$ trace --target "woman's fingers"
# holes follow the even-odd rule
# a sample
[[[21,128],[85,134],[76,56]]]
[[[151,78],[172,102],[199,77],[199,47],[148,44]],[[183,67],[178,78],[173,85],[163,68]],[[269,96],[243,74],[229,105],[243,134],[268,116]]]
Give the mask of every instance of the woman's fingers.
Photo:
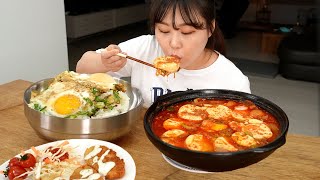
[[[103,52],[102,50],[101,56],[101,60],[104,66],[111,70],[112,71],[117,71],[121,69],[126,63],[126,58],[121,57],[117,55],[117,54],[121,52],[121,49],[116,45],[109,45]]]
[[[123,61],[122,60],[114,62],[113,67],[112,65],[111,71],[115,72],[118,71],[123,67],[124,67],[124,66],[126,63],[126,61]]]
[[[111,50],[106,50],[101,53],[102,60],[108,62],[108,63],[112,63],[116,61],[118,61],[122,58],[118,56],[117,57],[117,53],[121,52],[117,49],[113,49]]]
[[[104,49],[109,50],[116,49],[121,50],[119,46],[112,44],[111,44]]]

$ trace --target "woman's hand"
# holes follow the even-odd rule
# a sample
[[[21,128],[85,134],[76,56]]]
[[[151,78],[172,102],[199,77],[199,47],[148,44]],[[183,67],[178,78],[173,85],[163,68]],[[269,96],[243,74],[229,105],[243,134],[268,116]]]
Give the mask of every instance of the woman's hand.
[[[101,52],[101,61],[102,63],[105,67],[107,69],[114,72],[118,71],[123,67],[124,67],[127,61],[127,59],[123,57],[118,56],[117,54],[121,52],[121,50],[119,47],[119,46],[111,44],[107,47],[106,47],[104,51]],[[123,54],[125,54],[124,52]]]

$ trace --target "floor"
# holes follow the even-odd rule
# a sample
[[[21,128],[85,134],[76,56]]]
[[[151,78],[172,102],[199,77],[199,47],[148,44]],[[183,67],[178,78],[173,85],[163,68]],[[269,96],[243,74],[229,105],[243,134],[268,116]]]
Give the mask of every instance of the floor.
[[[302,134],[312,136],[320,136],[320,85],[316,83],[302,81],[290,80],[284,78],[279,74],[273,78],[268,78],[250,75],[248,74],[250,80],[252,93],[272,101],[285,111],[290,121],[289,133],[296,134]],[[105,47],[110,44],[117,44],[123,41],[140,35],[149,33],[147,22],[138,23],[126,26],[78,39],[68,39],[69,70],[75,70],[76,64],[83,53],[89,50],[95,50],[102,47]],[[226,40],[228,56],[233,57],[238,57],[249,60],[274,63],[278,63],[279,61],[278,57],[274,54],[263,54],[260,50],[260,43],[261,35],[259,32],[247,31],[239,31],[236,37]]]
[[[226,40],[227,52],[229,57],[235,57],[243,59],[259,61],[262,62],[276,63],[280,62],[276,54],[266,53],[262,53],[261,50],[261,39],[262,33],[257,31],[238,31],[236,37],[234,38],[228,39]],[[245,41],[245,45],[243,44]]]

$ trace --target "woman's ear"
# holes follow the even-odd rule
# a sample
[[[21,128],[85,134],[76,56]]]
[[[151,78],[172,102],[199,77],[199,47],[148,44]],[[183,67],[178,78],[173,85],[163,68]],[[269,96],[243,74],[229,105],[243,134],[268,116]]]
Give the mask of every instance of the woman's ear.
[[[211,27],[212,27],[211,31],[209,31],[209,37],[211,37],[215,29],[215,26],[216,22],[214,19],[211,23]]]

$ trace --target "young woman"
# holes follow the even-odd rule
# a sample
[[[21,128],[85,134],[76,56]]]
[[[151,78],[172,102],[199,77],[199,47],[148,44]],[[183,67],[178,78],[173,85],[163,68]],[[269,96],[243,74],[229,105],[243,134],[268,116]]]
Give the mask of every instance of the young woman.
[[[127,77],[131,76],[131,85],[141,90],[144,101],[144,106],[147,107],[151,105],[157,97],[172,91],[183,91],[189,89],[227,89],[241,91],[250,93],[250,84],[248,78],[230,61],[223,56],[225,52],[223,38],[215,20],[215,16],[214,1],[210,0],[153,0],[150,15],[150,24],[154,35],[145,35],[129,40],[118,45],[110,45],[104,49],[86,52],[79,61],[76,68],[78,73],[87,73],[106,72],[114,76],[121,77]],[[157,57],[174,55],[180,57],[180,70],[174,75],[169,75],[168,77],[156,76],[156,69],[116,55],[118,52],[122,52],[133,57],[152,63]]]

